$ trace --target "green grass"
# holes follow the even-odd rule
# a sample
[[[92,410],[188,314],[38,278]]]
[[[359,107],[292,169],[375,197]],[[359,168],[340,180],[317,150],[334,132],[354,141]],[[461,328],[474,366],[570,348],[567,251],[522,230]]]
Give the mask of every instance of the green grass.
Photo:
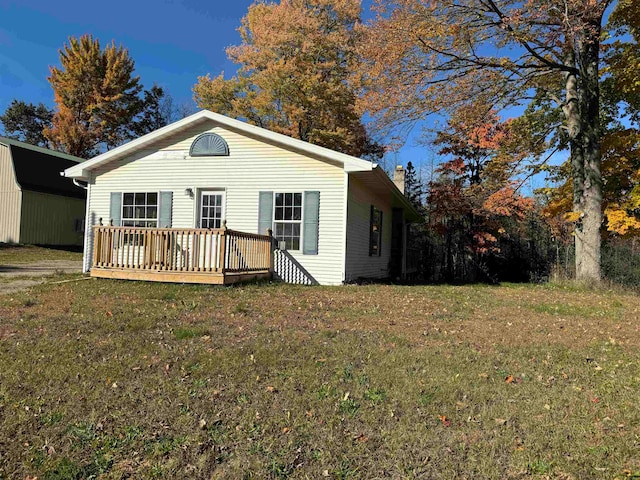
[[[59,260],[82,261],[82,253],[80,252],[67,249],[58,249],[33,246],[19,246],[4,244],[0,243],[0,265],[32,263],[42,261]]]
[[[442,478],[535,479],[632,478],[640,472],[640,338],[638,331],[640,300],[633,294],[536,286],[395,287],[375,286],[329,288],[262,284],[229,288],[92,280],[45,286],[0,298],[0,478],[232,478],[349,478]]]

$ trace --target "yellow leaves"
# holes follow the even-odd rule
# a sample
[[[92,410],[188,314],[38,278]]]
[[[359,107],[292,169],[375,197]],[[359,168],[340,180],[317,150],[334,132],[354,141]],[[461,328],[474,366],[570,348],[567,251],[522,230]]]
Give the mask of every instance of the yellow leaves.
[[[227,48],[227,56],[239,66],[237,75],[226,81],[222,75],[199,77],[198,82],[193,88],[194,98],[199,107],[206,108],[237,118],[241,117],[252,123],[280,133],[356,156],[376,152],[375,144],[370,142],[356,106],[356,90],[347,81],[355,67],[355,49],[361,5],[359,0],[291,0],[275,3],[256,2],[249,9],[240,29],[242,44]]]
[[[605,215],[607,219],[607,229],[612,232],[616,233],[623,236],[629,233],[633,233],[637,234],[640,230],[640,221],[634,216],[629,214],[627,211],[616,204],[613,204],[605,209]]]
[[[90,35],[84,35],[79,38],[70,37],[69,42],[59,51],[62,68],[51,67],[49,81],[54,91],[54,97],[58,110],[54,116],[51,128],[46,129],[44,134],[54,146],[76,156],[86,158],[92,155],[100,143],[115,146],[125,140],[122,136],[137,114],[138,95],[142,89],[138,77],[133,76],[134,62],[129,56],[127,49],[112,42],[102,49],[99,41]]]
[[[576,211],[570,211],[572,212],[568,212],[563,215],[563,219],[568,223],[575,223],[579,221],[583,214],[582,212]]]

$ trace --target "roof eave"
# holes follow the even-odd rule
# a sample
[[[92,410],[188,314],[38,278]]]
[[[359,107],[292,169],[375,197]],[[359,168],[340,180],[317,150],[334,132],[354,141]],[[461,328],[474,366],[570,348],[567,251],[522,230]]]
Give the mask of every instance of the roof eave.
[[[412,222],[418,222],[422,220],[422,216],[415,207],[403,193],[398,188],[382,168],[376,165],[373,171],[388,187],[391,191],[393,196],[402,203],[404,209],[410,213],[407,216],[408,220]]]
[[[235,129],[262,140],[271,142],[303,152],[303,153],[342,164],[346,172],[369,171],[375,167],[371,162],[306,142],[234,119],[206,110],[202,110],[194,114],[111,150],[95,157],[76,167],[72,167],[64,171],[65,176],[80,179],[87,179],[90,171],[113,160],[134,152],[166,136],[172,135],[189,126],[205,120],[209,120],[230,128]]]

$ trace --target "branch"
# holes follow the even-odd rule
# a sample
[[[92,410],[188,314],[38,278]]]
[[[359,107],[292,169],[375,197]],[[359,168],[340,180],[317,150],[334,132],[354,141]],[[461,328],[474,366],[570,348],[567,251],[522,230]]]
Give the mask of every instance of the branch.
[[[554,62],[547,59],[536,52],[529,44],[529,43],[521,39],[516,33],[516,32],[507,21],[507,17],[497,6],[493,0],[483,0],[486,1],[495,14],[499,17],[502,23],[508,31],[512,33],[514,38],[532,55],[547,66],[547,67],[575,74],[579,73],[578,69]]]

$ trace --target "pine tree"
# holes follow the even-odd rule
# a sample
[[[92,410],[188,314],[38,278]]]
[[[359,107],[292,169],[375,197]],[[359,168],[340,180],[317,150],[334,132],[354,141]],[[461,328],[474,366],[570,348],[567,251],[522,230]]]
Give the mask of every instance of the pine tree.
[[[4,128],[4,135],[36,146],[46,147],[48,144],[47,138],[43,135],[43,130],[51,125],[54,112],[43,104],[41,103],[37,105],[14,99],[5,111],[4,115],[0,115],[0,120],[3,124]]]
[[[414,206],[420,211],[424,208],[423,202],[425,194],[425,190],[423,182],[418,176],[417,172],[412,162],[409,161],[406,168],[404,190],[405,195]]]

